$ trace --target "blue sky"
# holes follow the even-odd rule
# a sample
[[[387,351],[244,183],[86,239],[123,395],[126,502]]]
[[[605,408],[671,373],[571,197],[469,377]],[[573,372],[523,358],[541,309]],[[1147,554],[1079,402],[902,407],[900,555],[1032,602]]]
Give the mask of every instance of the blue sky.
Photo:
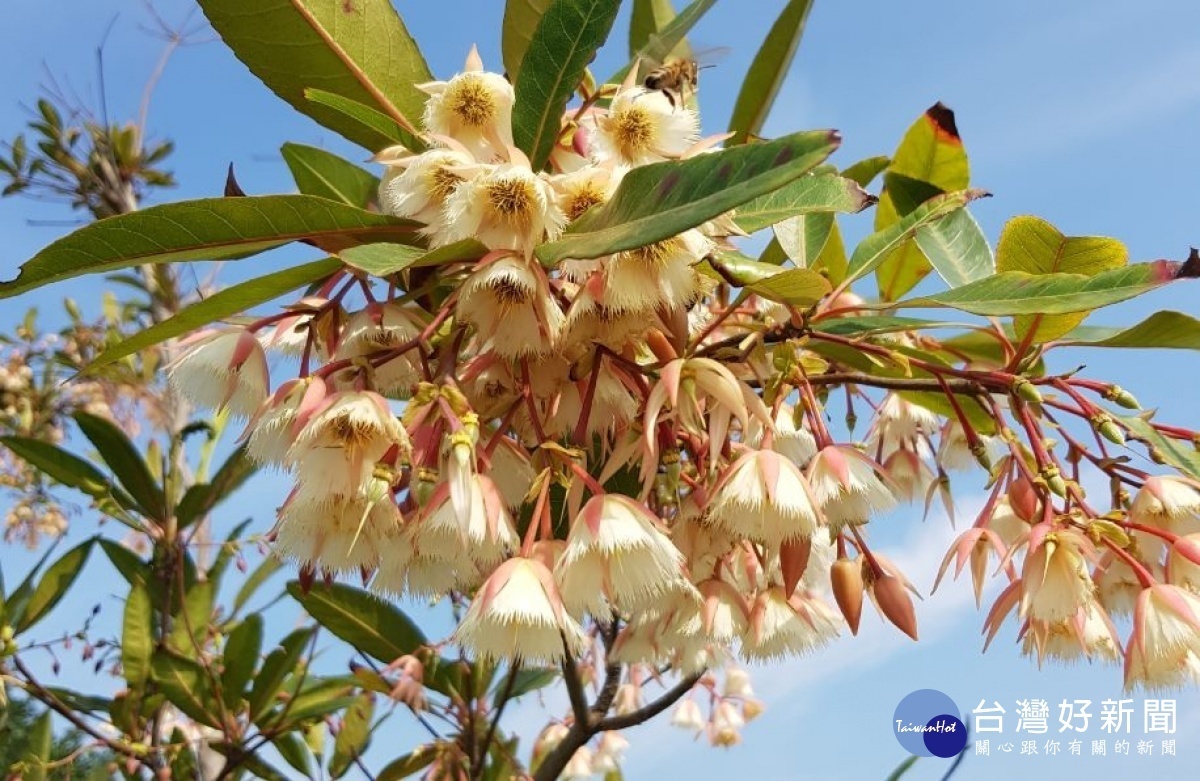
[[[795,63],[766,129],[768,135],[806,128],[837,127],[846,139],[835,163],[892,151],[906,127],[937,99],[954,109],[972,164],[972,181],[995,195],[973,209],[993,242],[1006,218],[1037,213],[1071,235],[1111,235],[1127,243],[1134,260],[1181,259],[1200,241],[1200,198],[1195,183],[1200,167],[1200,4],[1177,0],[972,3],[938,0],[897,3],[818,0]],[[1119,670],[1084,666],[1039,670],[1018,655],[1011,626],[984,657],[980,655],[979,616],[964,588],[945,587],[918,606],[923,641],[915,645],[868,614],[862,634],[814,657],[756,670],[755,684],[769,707],[745,732],[743,745],[729,750],[711,749],[660,723],[634,729],[626,777],[882,778],[905,754],[891,737],[890,718],[900,698],[918,688],[938,688],[965,710],[996,699],[1012,714],[1016,699],[1046,698],[1053,717],[1061,700],[1121,698]],[[227,163],[234,162],[242,185],[253,194],[293,189],[277,147],[286,140],[319,145],[361,161],[369,154],[315,125],[269,94],[219,42],[184,48],[171,62],[155,94],[149,121],[151,134],[177,141],[175,198],[219,195]],[[65,77],[94,104],[97,84],[94,50],[110,20],[119,13],[104,55],[110,116],[130,116],[161,46],[138,29],[144,18],[137,4],[115,0],[8,0],[5,11],[10,36],[0,51],[0,135],[10,136],[27,116],[16,104],[32,104],[48,71]],[[959,777],[987,779],[1086,772],[1099,779],[1200,768],[1200,696],[1176,693],[1180,714],[1176,758],[1118,756],[1090,757],[970,756]],[[698,47],[729,46],[731,53],[705,73],[700,95],[706,131],[723,131],[738,83],[783,0],[721,0],[692,37]],[[1054,359],[1063,370],[1085,362],[1091,375],[1116,379],[1166,419],[1196,428],[1200,423],[1189,389],[1200,374],[1200,357],[1190,353],[1074,351]],[[455,72],[471,43],[478,43],[487,65],[498,64],[500,0],[396,0],[439,78]],[[900,512],[876,525],[875,538],[926,591],[953,532],[943,518]],[[0,276],[11,277],[20,263],[65,229],[29,226],[28,220],[64,218],[61,209],[27,201],[0,200]],[[1093,316],[1091,324],[1131,322],[1157,309],[1172,308],[1200,316],[1196,284],[1181,284]],[[29,303],[49,311],[64,293],[94,306],[95,284],[78,281],[1,306],[2,323],[12,323]],[[235,281],[311,255],[295,249],[224,267],[223,279]],[[269,527],[274,483],[245,502],[262,529]],[[545,719],[536,702],[513,711],[512,728],[531,730]],[[115,591],[106,566],[96,559],[87,570],[97,592]],[[623,30],[595,68],[610,73],[624,54]],[[946,764],[922,759],[910,777],[939,778]],[[157,5],[168,19],[180,19],[190,4],[164,0]],[[978,501],[975,478],[960,481],[964,507]],[[20,569],[29,557],[6,548],[5,566]],[[850,220],[848,234],[862,236],[871,218]],[[120,604],[108,597],[105,613],[119,616]],[[61,626],[71,625],[72,604],[65,604]],[[1085,741],[1106,736],[1094,724]],[[296,617],[291,613],[273,619],[285,626]],[[218,521],[226,529],[242,515]]]

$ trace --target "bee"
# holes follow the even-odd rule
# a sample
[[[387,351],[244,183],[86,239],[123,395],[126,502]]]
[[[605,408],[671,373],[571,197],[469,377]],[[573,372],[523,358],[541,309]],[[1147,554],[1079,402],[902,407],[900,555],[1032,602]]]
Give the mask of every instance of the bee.
[[[673,107],[677,107],[676,98],[685,105],[690,94],[698,88],[699,71],[714,66],[709,60],[718,58],[727,53],[727,49],[719,48],[708,50],[693,57],[670,57],[663,60],[661,64],[649,71],[643,81],[643,85],[647,90],[663,92]]]

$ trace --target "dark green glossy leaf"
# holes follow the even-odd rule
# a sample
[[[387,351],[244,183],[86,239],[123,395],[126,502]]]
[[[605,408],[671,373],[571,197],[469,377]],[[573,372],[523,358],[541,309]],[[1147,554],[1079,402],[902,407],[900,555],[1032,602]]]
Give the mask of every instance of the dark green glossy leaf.
[[[413,241],[419,224],[306,195],[273,195],[250,197],[205,199],[166,204],[94,222],[49,245],[23,265],[16,280],[0,283],[0,298],[7,298],[64,279],[144,264],[196,260],[235,259],[300,240],[311,240],[332,251],[375,241]]]
[[[820,255],[831,236],[835,223],[834,214],[820,213],[793,217],[777,224],[772,227],[774,238],[784,253],[800,268],[806,268],[813,264]]]
[[[57,446],[32,438],[7,436],[0,438],[0,443],[39,471],[62,485],[79,490],[97,501],[100,510],[115,517],[124,516],[124,510],[132,510],[137,506],[132,498],[109,480],[92,464]]]
[[[746,288],[769,300],[802,308],[808,307],[819,301],[832,290],[828,280],[812,269],[792,268],[777,273],[765,279],[749,284]]]
[[[793,182],[775,191],[759,197],[739,207],[735,212],[734,221],[744,231],[752,233],[798,215],[829,212],[858,212],[874,202],[873,198],[852,180],[831,174],[810,174],[799,178]]]
[[[19,758],[25,770],[18,777],[24,781],[47,781],[47,765],[50,761],[53,741],[51,718],[50,710],[45,710],[37,717],[29,728],[25,753]]]
[[[312,756],[300,735],[294,732],[287,732],[273,739],[272,744],[287,763],[294,769],[301,773],[306,778],[311,778],[313,769],[312,762]]]
[[[150,582],[151,574],[150,565],[129,549],[113,540],[107,539],[100,539],[99,544],[115,568],[125,579],[132,586],[139,583],[146,584]]]
[[[211,580],[205,580],[196,583],[189,587],[184,595],[183,604],[172,611],[174,620],[172,630],[168,639],[168,646],[179,655],[191,659],[198,659],[210,626],[215,603],[215,583]]]
[[[636,57],[639,51],[676,16],[671,0],[633,0],[630,18],[628,49],[631,58]]]
[[[140,690],[149,678],[151,671],[151,660],[154,648],[153,625],[154,615],[152,602],[147,586],[140,581],[131,586],[127,597],[123,616],[121,642],[121,663],[124,676],[130,689]]]
[[[1180,265],[1167,260],[1132,265],[1090,277],[1077,274],[1058,274],[1033,275],[1022,272],[1005,272],[943,293],[905,301],[897,305],[906,307],[942,306],[982,315],[1060,314],[1093,310],[1135,297],[1175,280]]]
[[[256,723],[270,709],[286,678],[292,673],[316,631],[316,627],[306,627],[294,631],[285,638],[278,647],[268,654],[255,677],[248,703],[250,720]]]
[[[1173,311],[1161,311],[1128,328],[1080,327],[1073,330],[1060,339],[1059,343],[1074,346],[1165,349],[1200,349],[1200,320],[1185,314]]]
[[[285,143],[280,151],[301,193],[325,198],[360,208],[366,208],[376,199],[380,180],[371,173],[338,156],[320,148],[294,143]]]
[[[330,777],[337,779],[346,774],[356,759],[364,753],[369,743],[371,723],[374,707],[373,695],[363,694],[358,697],[354,703],[347,708],[343,717],[341,727],[335,739],[333,754],[329,766]]]
[[[394,760],[380,770],[376,777],[376,781],[400,781],[411,777],[431,764],[439,756],[435,746],[431,745],[418,746],[411,752]]]
[[[964,190],[939,196],[926,202],[904,217],[867,237],[857,246],[850,259],[846,279],[857,280],[874,270],[896,249],[913,236],[917,229],[933,222],[961,208],[971,201],[988,194],[981,190]]]
[[[162,488],[151,472],[140,451],[117,425],[110,420],[79,410],[72,416],[81,431],[97,450],[105,463],[147,516],[164,523],[168,513]]]
[[[387,145],[388,139],[364,130],[363,126],[304,98],[305,88],[319,85],[322,89],[366,105],[395,119],[398,123],[412,131],[422,115],[426,96],[416,86],[433,78],[417,46],[389,0],[262,0],[249,4],[241,0],[199,0],[205,15],[237,57],[270,89],[300,111],[333,130],[373,151]]]
[[[505,70],[510,81],[516,79],[538,23],[553,0],[507,0],[502,25],[502,58]]]
[[[529,157],[533,170],[538,171],[545,165],[560,133],[563,113],[589,62],[608,36],[620,5],[620,0],[553,0],[538,21],[514,84],[515,100],[512,116],[514,143]]]
[[[995,264],[990,246],[979,224],[967,209],[961,209],[932,224],[919,227],[915,234],[915,243],[935,270],[950,287],[957,287],[989,276],[995,272]]]
[[[342,677],[331,679],[309,681],[303,689],[293,695],[287,703],[263,721],[278,725],[276,728],[298,725],[306,721],[322,718],[346,707],[354,701],[356,684]]]
[[[207,674],[201,666],[193,661],[160,651],[154,655],[151,663],[153,679],[171,703],[186,715],[202,724],[219,729],[220,720]]]
[[[769,32],[750,67],[737,97],[728,130],[736,134],[727,144],[745,143],[749,137],[759,135],[792,63],[806,24],[813,0],[789,0]]]
[[[527,668],[516,671],[516,680],[511,691],[511,697],[516,698],[541,689],[554,683],[560,678],[560,670],[551,668]]]
[[[242,698],[258,664],[263,638],[263,620],[259,614],[250,614],[230,632],[223,651],[222,658],[224,667],[220,677],[222,697],[227,708],[232,711],[237,711]]]
[[[7,619],[18,633],[26,631],[47,615],[62,599],[80,574],[89,556],[95,539],[90,539],[68,551],[60,558],[48,567],[32,591],[19,617],[9,614]]]
[[[297,580],[288,584],[288,591],[318,623],[355,648],[386,663],[413,652],[426,643],[426,639],[417,626],[399,609],[368,592],[340,583],[314,585],[306,595]]]
[[[944,327],[943,322],[915,318],[884,316],[854,316],[820,320],[812,325],[814,330],[840,335],[851,336],[888,333],[913,330]]]
[[[380,138],[380,142],[367,148],[374,149],[381,149],[398,144],[414,152],[423,151],[427,146],[420,138],[403,127],[393,118],[367,105],[331,92],[313,88],[305,88],[304,97],[310,101],[344,115],[348,119],[363,126],[364,131],[373,132]]]
[[[682,232],[795,181],[827,157],[841,142],[836,133],[831,131],[811,131],[785,136],[770,142],[740,146],[675,162],[656,163],[635,168],[626,175],[610,201],[586,212],[571,225],[561,239],[538,247],[535,254],[548,266],[566,258],[592,258],[652,244]]]

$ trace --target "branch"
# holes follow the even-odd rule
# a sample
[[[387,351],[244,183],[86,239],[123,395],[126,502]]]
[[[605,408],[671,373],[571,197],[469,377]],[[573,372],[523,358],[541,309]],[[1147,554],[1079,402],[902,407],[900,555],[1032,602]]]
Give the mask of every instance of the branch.
[[[638,725],[660,714],[692,689],[706,672],[702,671],[687,676],[657,699],[639,710],[623,715],[618,715],[601,720],[595,727],[596,732],[620,730]]]
[[[519,662],[514,662],[510,668],[505,684],[498,701],[495,713],[490,723],[479,752],[479,761],[471,770],[471,780],[482,778],[486,762],[486,758],[491,744],[494,738],[504,710],[512,695],[520,667]]]
[[[816,385],[851,384],[897,390],[910,390],[943,391],[948,389],[954,393],[973,396],[986,394],[988,390],[983,379],[959,379],[951,378],[940,381],[936,378],[891,378],[853,372],[837,372],[808,376],[809,383]]]

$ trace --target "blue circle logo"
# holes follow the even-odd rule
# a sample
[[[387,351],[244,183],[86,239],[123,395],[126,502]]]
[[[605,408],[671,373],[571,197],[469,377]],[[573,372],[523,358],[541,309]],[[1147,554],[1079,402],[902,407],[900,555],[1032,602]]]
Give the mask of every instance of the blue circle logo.
[[[948,695],[933,689],[923,689],[915,691],[903,698],[896,708],[893,719],[893,730],[897,740],[909,753],[919,756],[948,758],[956,756],[965,748],[967,741],[967,729],[961,718],[961,711]]]

